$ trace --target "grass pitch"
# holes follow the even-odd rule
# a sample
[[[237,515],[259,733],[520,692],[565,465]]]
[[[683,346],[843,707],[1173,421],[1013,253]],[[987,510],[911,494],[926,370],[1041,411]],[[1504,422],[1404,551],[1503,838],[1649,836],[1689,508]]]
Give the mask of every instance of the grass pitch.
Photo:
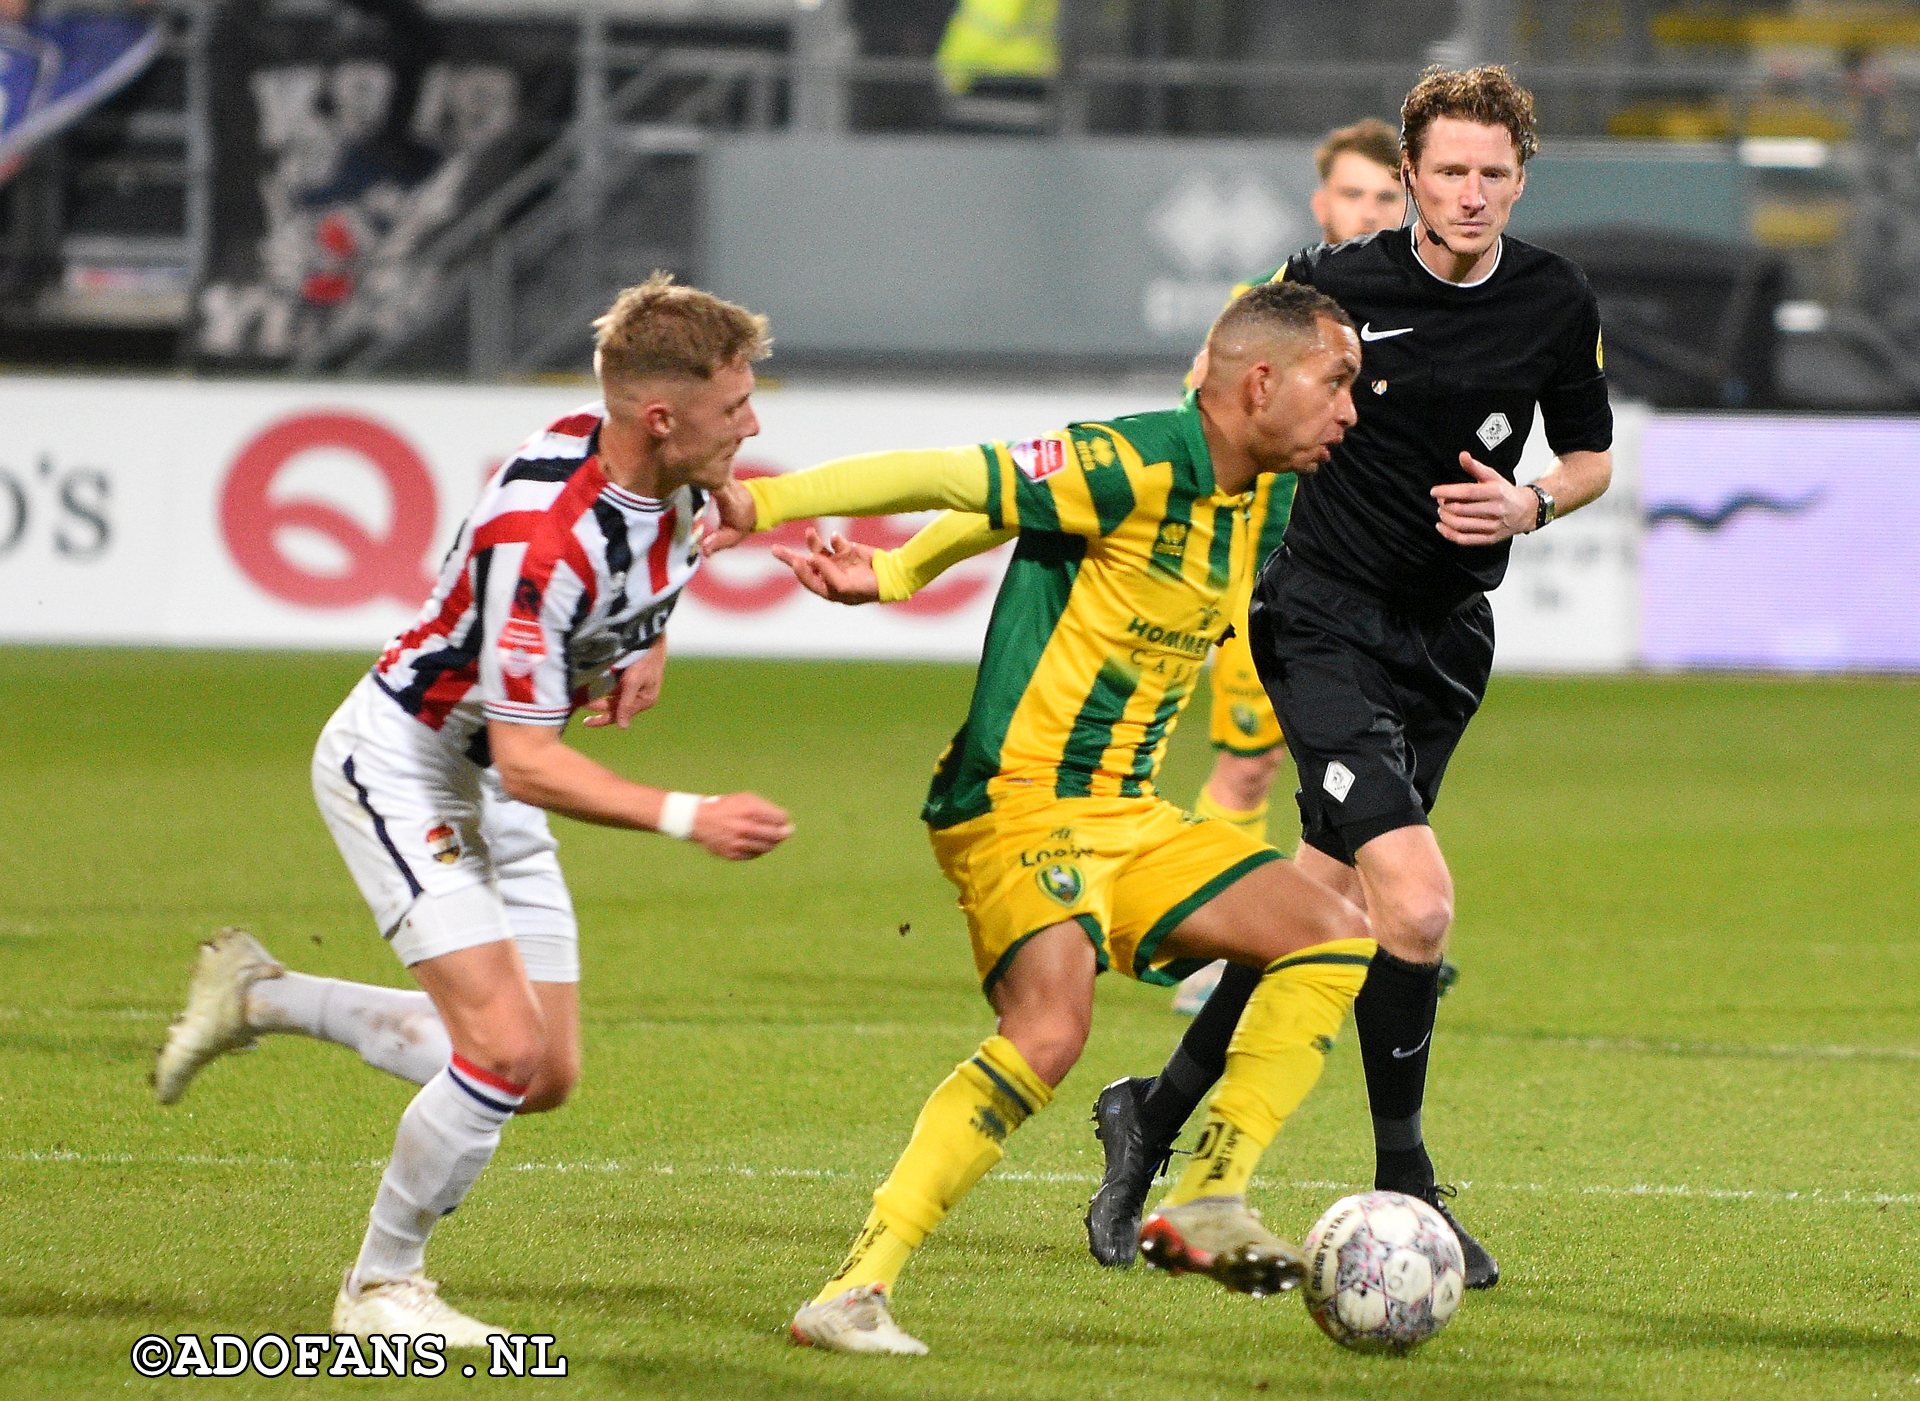
[[[410,1089],[328,1046],[281,1037],[211,1068],[172,1111],[153,1106],[144,1083],[151,1051],[180,998],[194,941],[239,922],[304,971],[400,984],[311,806],[305,773],[313,736],[365,658],[6,649],[0,662],[0,1396],[410,1394],[727,1397],[1826,1398],[1920,1396],[1920,941],[1913,813],[1920,807],[1920,686],[1897,682],[1497,679],[1436,816],[1459,882],[1459,986],[1444,1004],[1426,1120],[1442,1171],[1464,1184],[1456,1207],[1501,1257],[1506,1278],[1409,1359],[1356,1358],[1325,1342],[1292,1299],[1244,1300],[1201,1280],[1099,1271],[1085,1254],[1079,1218],[1099,1162],[1086,1107],[1108,1077],[1155,1069],[1181,1029],[1161,992],[1107,977],[1085,1061],[909,1270],[896,1312],[934,1351],[925,1360],[853,1359],[789,1348],[782,1325],[838,1258],[928,1090],[988,1030],[957,915],[914,818],[927,770],[961,712],[970,677],[962,668],[675,662],[661,708],[628,735],[577,734],[581,746],[648,780],[688,789],[756,788],[792,808],[800,835],[763,862],[729,867],[677,842],[558,824],[584,931],[586,1080],[566,1111],[517,1123],[471,1199],[437,1234],[429,1262],[454,1301],[507,1326],[558,1335],[563,1380],[313,1381],[142,1381],[127,1360],[141,1334],[321,1332]],[[1363,1085],[1350,1043],[1274,1149],[1255,1194],[1271,1222],[1294,1236],[1370,1169]],[[1195,717],[1164,783],[1188,797],[1206,762]]]

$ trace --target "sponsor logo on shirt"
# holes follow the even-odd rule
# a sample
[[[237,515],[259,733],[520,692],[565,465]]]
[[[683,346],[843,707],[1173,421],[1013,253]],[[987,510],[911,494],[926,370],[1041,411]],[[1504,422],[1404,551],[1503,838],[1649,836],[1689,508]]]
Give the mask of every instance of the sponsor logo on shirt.
[[[1066,464],[1064,444],[1057,438],[1045,438],[1012,444],[1007,451],[1021,473],[1031,481],[1039,482],[1064,469]]]
[[[508,675],[521,678],[531,675],[545,655],[544,637],[538,623],[532,620],[518,617],[508,619],[501,631],[499,645],[502,654],[502,668]]]
[[[450,865],[457,862],[461,854],[461,847],[456,830],[451,824],[441,821],[428,828],[425,834],[426,844],[434,859],[442,864]]]

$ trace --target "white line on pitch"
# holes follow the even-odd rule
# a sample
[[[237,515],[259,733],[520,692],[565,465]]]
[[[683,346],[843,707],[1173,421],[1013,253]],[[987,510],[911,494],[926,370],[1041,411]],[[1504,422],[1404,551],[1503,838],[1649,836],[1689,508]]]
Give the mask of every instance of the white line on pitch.
[[[1541,1034],[1492,1030],[1458,1029],[1448,1034],[1461,1039],[1498,1040],[1524,1044],[1613,1053],[1771,1059],[1920,1061],[1920,1046],[1862,1046],[1839,1044],[1758,1044],[1723,1042],[1699,1042],[1645,1038]]]
[[[1746,1189],[1658,1183],[1588,1184],[1479,1182],[1461,1184],[1474,1192],[1668,1198],[1788,1204],[1884,1206],[1920,1204],[1920,1193],[1887,1193],[1821,1189]],[[87,1153],[70,1150],[0,1151],[0,1162],[28,1165],[64,1165],[110,1167],[220,1167],[303,1170],[369,1170],[383,1166],[383,1158],[344,1162],[238,1155]],[[737,1164],[678,1167],[669,1163],[637,1163],[611,1160],[502,1163],[503,1171],[526,1173],[673,1176],[726,1176],[750,1179],[825,1181],[872,1179],[877,1174],[830,1168],[770,1167]],[[983,1180],[1020,1184],[1090,1184],[1098,1181],[1098,1174],[1015,1170],[993,1173]],[[1262,1181],[1268,1188],[1319,1191],[1355,1191],[1355,1183],[1326,1180]]]
[[[1464,1040],[1495,1041],[1602,1053],[1789,1060],[1843,1060],[1920,1062],[1920,1046],[1826,1044],[1699,1042],[1673,1039],[1521,1032],[1464,1027],[1451,1030],[1447,1035]],[[754,1024],[754,1030],[809,1035],[829,1033],[871,1037],[975,1034],[978,1027],[924,1023],[810,1021]],[[0,1006],[0,1021],[21,1020],[139,1022],[163,1023],[171,1013],[136,1007],[86,1008]],[[662,1027],[684,1032],[702,1027],[704,1023],[648,1017],[612,1016],[604,1020],[628,1028]]]

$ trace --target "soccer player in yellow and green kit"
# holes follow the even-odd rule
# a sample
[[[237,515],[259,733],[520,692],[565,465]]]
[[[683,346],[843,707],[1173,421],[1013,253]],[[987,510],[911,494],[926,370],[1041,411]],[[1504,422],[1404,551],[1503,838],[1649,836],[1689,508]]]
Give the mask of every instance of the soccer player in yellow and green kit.
[[[1029,442],[859,457],[722,489],[714,548],[790,519],[946,507],[951,511],[891,555],[844,544],[782,554],[811,589],[846,602],[903,597],[941,567],[1015,531],[1019,542],[996,601],[967,718],[938,764],[924,812],[939,865],[959,891],[977,971],[998,1027],[932,1094],[842,1265],[791,1325],[795,1341],[842,1351],[911,1354],[926,1350],[892,1321],[887,1297],[910,1255],[1002,1154],[1004,1140],[1049,1100],[1082,1051],[1090,1027],[1095,973],[1107,968],[1163,985],[1218,956],[1259,971],[1198,1151],[1142,1234],[1148,1260],[1175,1273],[1198,1272],[1254,1295],[1293,1287],[1303,1268],[1296,1248],[1264,1229],[1244,1201],[1259,1156],[1312,1086],[1374,953],[1364,914],[1231,824],[1192,816],[1154,794],[1154,774],[1207,651],[1226,628],[1234,583],[1246,566],[1248,493],[1262,474],[1315,470],[1356,419],[1351,390],[1361,355],[1354,326],[1331,299],[1297,284],[1271,284],[1236,298],[1209,332],[1209,371],[1196,396],[1178,409],[1080,425]]]
[[[1234,630],[1216,649],[1210,670],[1209,738],[1216,752],[1214,764],[1195,801],[1194,812],[1233,823],[1264,842],[1268,840],[1269,795],[1285,753],[1285,738],[1253,663],[1244,617],[1253,579],[1284,533],[1294,492],[1292,475],[1271,475],[1259,480],[1250,511],[1249,527],[1256,544],[1244,585],[1232,611]],[[1327,243],[1339,243],[1403,223],[1406,196],[1399,179],[1398,133],[1384,121],[1372,118],[1330,131],[1314,154],[1319,183],[1311,199],[1312,213]],[[1222,966],[1216,962],[1184,980],[1173,1001],[1174,1011],[1190,1015],[1198,1011],[1218,982]],[[1234,296],[1273,277],[1271,270],[1234,288]]]

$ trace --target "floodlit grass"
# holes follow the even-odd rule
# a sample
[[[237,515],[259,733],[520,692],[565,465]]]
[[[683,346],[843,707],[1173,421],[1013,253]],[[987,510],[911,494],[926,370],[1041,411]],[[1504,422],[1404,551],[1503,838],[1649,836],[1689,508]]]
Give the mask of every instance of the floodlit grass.
[[[1464,1183],[1457,1209],[1500,1255],[1507,1278],[1410,1359],[1360,1359],[1331,1347],[1292,1300],[1234,1298],[1207,1281],[1099,1271],[1085,1254],[1079,1217],[1099,1161],[1086,1107],[1108,1077],[1155,1069],[1181,1029],[1161,992],[1107,977],[1087,1058],[907,1273],[896,1312],[934,1355],[906,1361],[816,1355],[785,1344],[783,1323],[838,1258],[928,1089],[987,1032],[959,921],[915,818],[926,771],[960,714],[971,676],[962,668],[680,662],[660,709],[627,735],[576,734],[577,743],[640,777],[687,789],[755,788],[792,809],[800,835],[769,859],[736,868],[660,839],[559,824],[584,931],[586,1079],[567,1110],[512,1125],[493,1168],[435,1239],[431,1265],[453,1299],[486,1319],[557,1336],[566,1380],[460,1380],[370,1383],[245,1379],[217,1383],[224,1398],[396,1390],[524,1396],[1186,1398],[1920,1397],[1920,888],[1914,832],[1920,801],[1920,686],[1897,682],[1500,679],[1456,763],[1437,821],[1458,878],[1460,985],[1444,1004],[1426,1121],[1443,1173]],[[135,1378],[127,1354],[140,1335],[323,1331],[409,1089],[334,1047],[282,1037],[210,1069],[174,1110],[156,1108],[144,1084],[150,1053],[180,998],[194,941],[239,922],[302,970],[400,984],[311,805],[305,772],[312,739],[364,658],[16,649],[0,651],[0,1339],[0,1395],[214,1394],[214,1384]],[[1296,1235],[1371,1165],[1358,1058],[1347,1044],[1270,1156],[1256,1194],[1270,1221]],[[1193,732],[1178,739],[1167,792],[1189,797],[1207,757]]]

